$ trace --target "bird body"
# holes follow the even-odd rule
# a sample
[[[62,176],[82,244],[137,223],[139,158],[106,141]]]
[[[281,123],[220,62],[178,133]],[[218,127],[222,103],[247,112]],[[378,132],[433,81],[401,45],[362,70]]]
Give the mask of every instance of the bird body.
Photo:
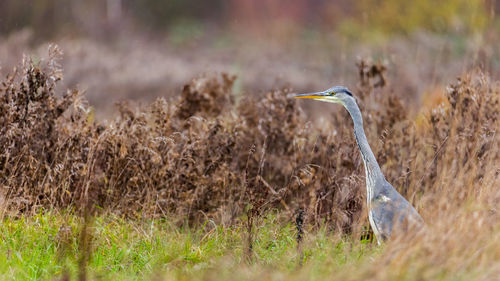
[[[366,179],[367,204],[369,221],[379,244],[391,237],[393,230],[406,231],[412,227],[421,227],[424,223],[422,218],[409,202],[386,180],[374,155],[371,149],[364,132],[362,114],[351,92],[345,87],[337,86],[321,92],[293,95],[297,98],[303,98],[314,99],[322,101],[342,104],[349,113],[353,121],[355,138],[364,163]]]
[[[410,203],[400,194],[384,179],[384,182],[380,185],[385,186],[379,194],[374,196],[368,204],[369,216],[370,223],[379,243],[390,238],[395,227],[399,231],[406,231],[411,227],[422,226],[424,222],[422,218]]]

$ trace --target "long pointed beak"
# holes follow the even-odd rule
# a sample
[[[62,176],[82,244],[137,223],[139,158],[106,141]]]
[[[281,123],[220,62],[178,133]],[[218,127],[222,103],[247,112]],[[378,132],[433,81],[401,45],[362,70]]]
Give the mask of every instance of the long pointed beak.
[[[297,94],[292,94],[291,97],[306,99],[320,99],[324,97],[329,95],[328,93],[324,92],[315,92],[311,93]]]

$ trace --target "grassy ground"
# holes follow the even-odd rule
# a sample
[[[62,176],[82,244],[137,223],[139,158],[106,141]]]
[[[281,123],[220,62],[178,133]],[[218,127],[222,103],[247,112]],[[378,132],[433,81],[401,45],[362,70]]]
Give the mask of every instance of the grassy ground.
[[[500,236],[500,227],[496,226],[486,235],[467,238],[468,234],[456,233],[455,237],[442,235],[456,230],[442,231],[450,227],[429,226],[427,235],[421,237],[390,242],[384,245],[347,236],[342,237],[323,228],[306,230],[301,252],[297,250],[296,230],[289,218],[274,214],[258,219],[254,229],[253,252],[249,256],[247,248],[247,229],[244,222],[231,227],[216,225],[211,221],[195,228],[179,227],[167,220],[125,220],[112,215],[102,215],[90,220],[87,229],[91,237],[88,250],[81,244],[83,219],[75,215],[49,213],[15,219],[4,218],[0,227],[0,280],[497,280]],[[90,253],[88,260],[84,261],[85,252]]]
[[[260,99],[251,93],[235,102],[234,79],[230,75],[204,76],[187,83],[176,100],[159,99],[149,106],[137,107],[119,104],[120,116],[110,122],[100,122],[77,91],[62,97],[55,87],[62,77],[59,48],[51,47],[49,51],[50,62],[42,63],[26,60],[16,75],[7,77],[0,85],[0,207],[5,216],[0,225],[0,279],[27,280],[120,280],[497,280],[500,275],[500,148],[500,83],[478,69],[463,75],[444,89],[430,93],[424,106],[409,103],[392,92],[396,89],[385,85],[384,65],[366,63],[359,64],[359,84],[355,89],[358,102],[362,108],[367,136],[386,178],[415,206],[426,222],[425,231],[394,236],[386,245],[378,246],[359,239],[366,222],[364,167],[352,133],[351,121],[345,110],[322,112],[325,121],[313,122],[296,101],[286,98],[288,90],[271,91]],[[297,249],[292,214],[303,209],[307,215],[303,255]],[[279,213],[255,220],[250,254],[244,214],[266,214],[271,209]],[[63,213],[68,209],[83,210],[86,206],[99,210],[99,216],[84,224],[81,217]],[[164,218],[160,220],[124,220],[109,213],[125,217]],[[175,224],[180,219],[196,227],[189,229]],[[394,80],[401,88],[409,85],[403,80]]]
[[[428,235],[413,240],[409,244],[399,241],[380,246],[373,242],[339,236],[323,228],[306,231],[302,255],[297,249],[295,226],[286,218],[273,214],[258,220],[254,232],[253,253],[249,256],[247,250],[247,232],[244,223],[229,228],[209,222],[195,229],[176,226],[167,220],[142,221],[136,220],[125,220],[112,215],[103,215],[92,219],[88,225],[88,232],[91,236],[88,262],[81,262],[85,247],[80,244],[83,219],[74,215],[49,213],[15,219],[5,218],[0,226],[0,280],[325,280],[335,279],[340,280],[497,280],[498,241],[500,241],[500,226],[488,234],[486,241],[480,237],[463,240],[465,235],[457,233],[459,245],[454,237],[443,237],[440,226],[430,226]],[[87,276],[81,279],[82,268],[86,268]],[[476,247],[476,240],[480,240],[482,247]],[[443,252],[449,245],[453,246]]]
[[[210,279],[217,276],[229,280],[235,270],[244,278],[254,278],[258,274],[278,277],[291,276],[300,270],[297,248],[295,226],[271,214],[260,221],[256,228],[253,246],[253,253],[249,260],[246,248],[247,234],[245,226],[224,227],[208,222],[202,227],[191,229],[178,227],[166,221],[135,221],[125,220],[112,216],[101,216],[94,219],[89,225],[88,232],[92,238],[88,268],[90,280],[141,280],[159,277],[169,280],[177,280]],[[27,218],[11,219],[4,219],[0,227],[0,235],[3,242],[0,246],[0,280],[52,280],[67,273],[75,278],[78,274],[83,251],[81,233],[82,219],[74,215],[49,213]],[[338,237],[323,229],[319,229],[312,234],[306,234],[303,256],[304,266],[313,277],[320,277],[346,266],[359,263],[374,256],[379,249],[366,241],[352,241]]]

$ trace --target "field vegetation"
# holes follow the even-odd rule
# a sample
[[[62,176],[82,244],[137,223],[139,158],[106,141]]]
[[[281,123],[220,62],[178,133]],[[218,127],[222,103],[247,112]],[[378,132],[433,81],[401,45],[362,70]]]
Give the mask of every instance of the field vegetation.
[[[500,138],[498,134],[500,105],[500,85],[478,70],[465,74],[440,93],[441,98],[423,108],[415,108],[387,89],[384,66],[363,61],[358,63],[359,79],[355,91],[364,115],[368,136],[387,179],[414,204],[426,221],[427,229],[423,235],[399,237],[380,248],[371,242],[364,206],[364,183],[362,163],[353,140],[351,122],[346,112],[333,110],[322,121],[310,122],[298,103],[287,97],[288,89],[274,90],[262,96],[245,95],[237,100],[232,93],[235,77],[226,74],[199,77],[186,84],[178,98],[167,100],[160,98],[147,106],[118,105],[120,115],[106,123],[95,119],[93,110],[76,89],[59,96],[55,91],[63,73],[58,60],[62,52],[53,45],[49,50],[49,60],[35,63],[29,58],[3,81],[0,94],[0,144],[3,149],[0,159],[3,222],[2,227],[3,275],[15,274],[20,280],[85,274],[87,265],[93,277],[140,279],[159,274],[160,279],[215,279],[239,276],[244,279],[265,278],[274,279],[339,277],[345,280],[489,279],[499,273],[498,261],[500,257],[499,176]],[[305,230],[303,243],[294,236]]]
[[[101,0],[76,1],[6,1],[0,2],[0,248],[0,280],[500,280],[500,258],[500,43],[497,1],[420,1],[412,5],[400,0],[374,1],[294,1],[221,1],[196,6],[198,1],[158,1]],[[347,85],[355,95],[363,115],[366,134],[386,179],[419,211],[426,223],[424,231],[397,236],[380,246],[375,242],[366,214],[364,166],[354,139],[351,118],[341,106],[289,98],[290,93],[320,90],[334,85]]]

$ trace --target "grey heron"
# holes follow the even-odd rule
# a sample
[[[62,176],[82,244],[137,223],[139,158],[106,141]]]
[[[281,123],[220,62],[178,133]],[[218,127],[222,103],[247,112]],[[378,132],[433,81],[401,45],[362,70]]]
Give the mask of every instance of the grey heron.
[[[364,131],[362,115],[355,99],[352,94],[347,88],[340,86],[336,86],[324,91],[304,94],[293,94],[294,98],[313,99],[325,102],[338,103],[343,105],[349,113],[353,121],[355,138],[364,163],[366,179],[366,195],[369,221],[379,244],[391,237],[394,229],[405,231],[412,227],[421,228],[424,224],[423,220],[419,214],[409,202],[386,180],[374,155],[368,142]]]

